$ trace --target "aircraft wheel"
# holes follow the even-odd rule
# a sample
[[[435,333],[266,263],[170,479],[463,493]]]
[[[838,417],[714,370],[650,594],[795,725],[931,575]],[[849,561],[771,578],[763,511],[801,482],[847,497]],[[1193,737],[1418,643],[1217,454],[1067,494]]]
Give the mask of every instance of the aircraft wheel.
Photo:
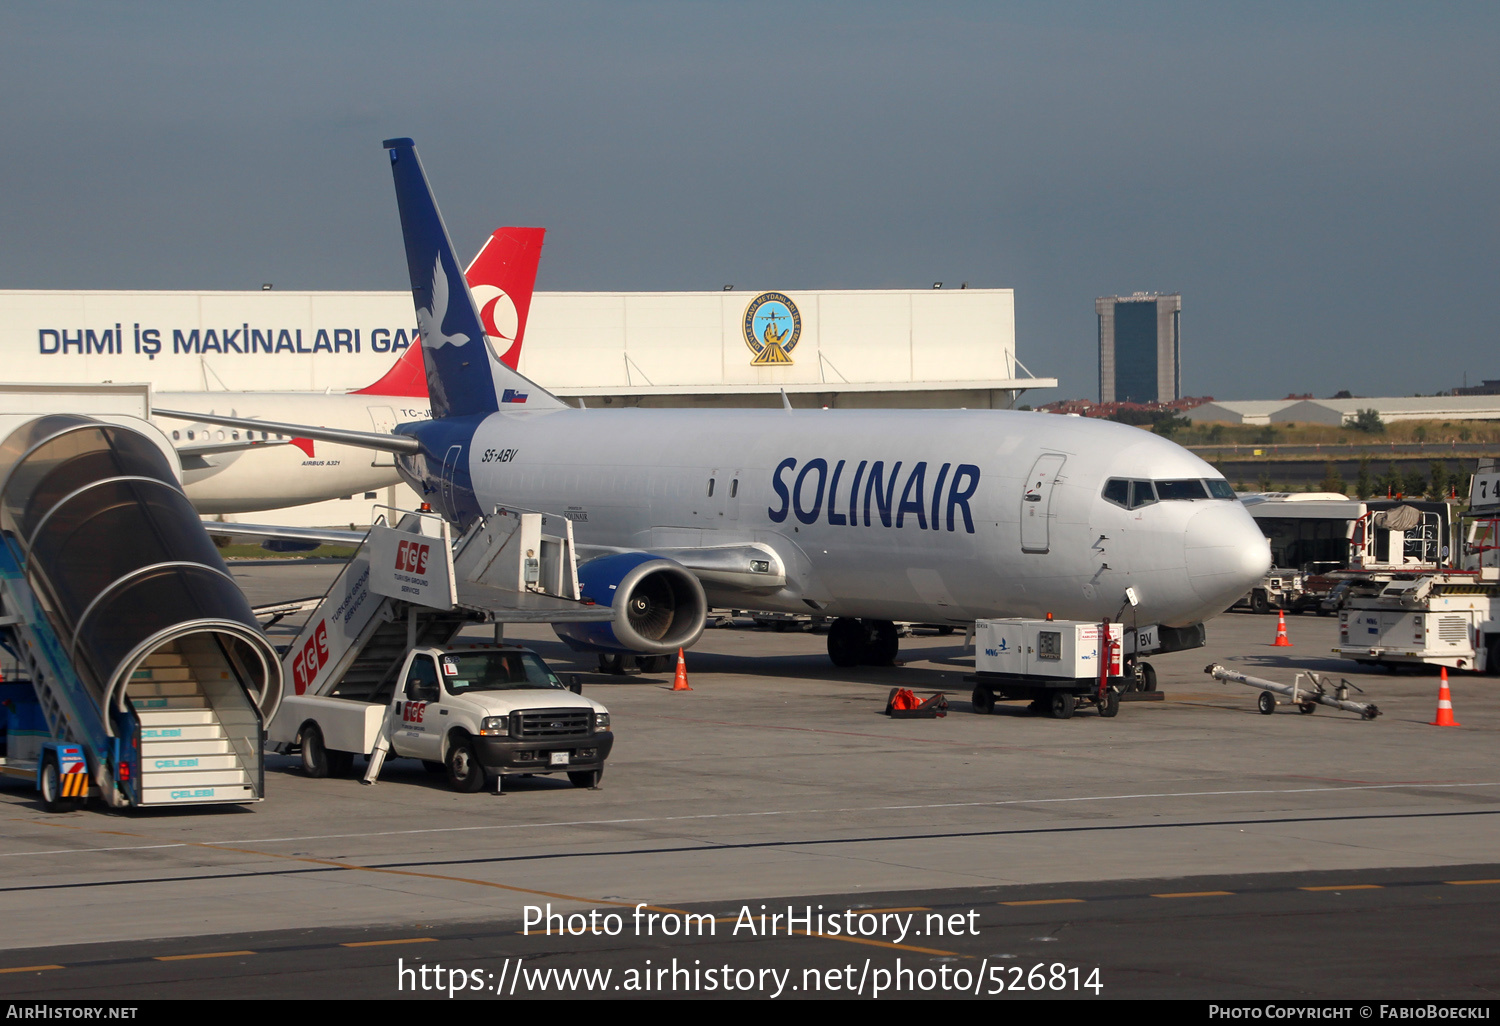
[[[621,675],[625,674],[624,663],[624,656],[619,653],[598,653],[598,670],[602,673],[614,675]]]
[[[1271,715],[1275,712],[1277,703],[1275,698],[1270,692],[1262,691],[1257,700],[1259,712],[1264,715]]]
[[[955,629],[952,625],[939,625],[937,628],[937,634],[940,636],[950,636],[954,633]]]
[[[864,648],[864,635],[859,621],[853,618],[842,617],[835,620],[829,629],[827,639],[827,646],[829,657],[835,666],[846,668],[854,667],[860,663]]]
[[[455,738],[450,747],[446,761],[446,766],[449,784],[454,790],[465,793],[477,792],[484,787],[485,774],[472,739],[465,736]]]
[[[1157,688],[1157,674],[1153,666],[1148,662],[1143,661],[1138,664],[1140,669],[1139,688],[1141,692],[1155,692]]]
[[[301,765],[306,776],[314,778],[323,778],[329,776],[329,760],[320,728],[315,724],[309,724],[303,728],[301,739]]]
[[[1104,701],[1099,707],[1099,713],[1101,717],[1112,718],[1118,715],[1120,703],[1120,693],[1113,688],[1108,688]]]
[[[993,712],[995,703],[993,693],[987,688],[983,686],[977,686],[974,690],[971,697],[971,705],[975,713],[987,715]]]
[[[1075,696],[1066,692],[1058,692],[1051,697],[1049,707],[1052,718],[1067,719],[1073,716],[1076,706]]]
[[[602,766],[600,769],[587,771],[576,771],[568,772],[568,777],[573,786],[580,788],[592,788],[597,787],[603,775]]]
[[[877,666],[889,666],[894,664],[899,650],[899,635],[894,622],[881,620],[867,620],[862,622],[867,632],[866,636],[869,640],[865,647],[863,662]]]

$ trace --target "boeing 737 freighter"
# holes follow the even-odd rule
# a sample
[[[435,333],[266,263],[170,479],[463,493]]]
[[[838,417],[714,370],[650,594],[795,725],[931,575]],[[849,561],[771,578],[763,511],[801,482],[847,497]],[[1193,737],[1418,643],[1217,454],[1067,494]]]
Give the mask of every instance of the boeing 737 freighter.
[[[960,625],[981,617],[1046,615],[1088,621],[1129,613],[1138,626],[1191,627],[1225,610],[1269,568],[1268,542],[1219,472],[1181,447],[1138,428],[1102,421],[1014,411],[573,409],[500,362],[483,341],[484,331],[411,140],[388,140],[433,416],[403,424],[391,435],[203,416],[204,421],[284,432],[392,451],[402,476],[448,519],[461,527],[498,506],[557,512],[571,520],[582,558],[578,573],[586,598],[624,611],[608,624],[558,624],[556,631],[576,649],[659,654],[696,641],[708,606],[830,615],[829,653],[838,665],[892,661],[897,644],[894,621]]]

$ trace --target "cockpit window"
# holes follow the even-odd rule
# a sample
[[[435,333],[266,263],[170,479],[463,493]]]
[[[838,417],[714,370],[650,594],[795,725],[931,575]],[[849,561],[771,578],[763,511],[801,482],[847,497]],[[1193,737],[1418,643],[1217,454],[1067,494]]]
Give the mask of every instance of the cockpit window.
[[[1159,481],[1130,480],[1116,478],[1107,480],[1102,493],[1104,499],[1123,508],[1136,509],[1160,501],[1172,501],[1218,499],[1235,500],[1237,495],[1225,479],[1178,479]]]
[[[1156,482],[1157,496],[1163,501],[1205,499],[1209,497],[1203,482],[1198,479],[1184,479],[1162,481]]]

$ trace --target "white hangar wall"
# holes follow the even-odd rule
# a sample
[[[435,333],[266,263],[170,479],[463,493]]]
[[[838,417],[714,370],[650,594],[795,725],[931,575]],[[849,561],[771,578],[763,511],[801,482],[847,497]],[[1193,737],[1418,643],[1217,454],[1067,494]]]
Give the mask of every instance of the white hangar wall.
[[[746,311],[758,293],[536,293],[519,370],[546,388],[565,395],[773,394],[778,391],[920,391],[1046,387],[1052,379],[1016,379],[1013,290],[1007,289],[785,292],[801,317],[801,330],[785,364],[758,365],[743,332]],[[146,381],[159,391],[348,390],[376,380],[411,341],[415,324],[410,298],[405,292],[77,292],[0,290],[0,348],[7,380],[15,382]]]

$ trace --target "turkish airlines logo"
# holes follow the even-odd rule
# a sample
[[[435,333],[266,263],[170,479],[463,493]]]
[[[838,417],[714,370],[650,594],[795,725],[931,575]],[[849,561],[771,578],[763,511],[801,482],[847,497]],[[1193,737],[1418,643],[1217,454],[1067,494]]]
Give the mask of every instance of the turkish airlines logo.
[[[430,548],[430,544],[411,541],[401,541],[398,545],[395,562],[395,570],[402,572],[418,574],[425,574]]]
[[[518,344],[515,339],[519,331],[519,313],[513,300],[503,289],[491,284],[480,284],[470,289],[479,312],[481,324],[486,334],[486,340],[495,358],[508,366],[514,367],[518,354]]]
[[[326,620],[320,621],[312,636],[296,655],[293,664],[293,675],[296,695],[302,695],[316,678],[319,671],[328,663],[329,651]]]

